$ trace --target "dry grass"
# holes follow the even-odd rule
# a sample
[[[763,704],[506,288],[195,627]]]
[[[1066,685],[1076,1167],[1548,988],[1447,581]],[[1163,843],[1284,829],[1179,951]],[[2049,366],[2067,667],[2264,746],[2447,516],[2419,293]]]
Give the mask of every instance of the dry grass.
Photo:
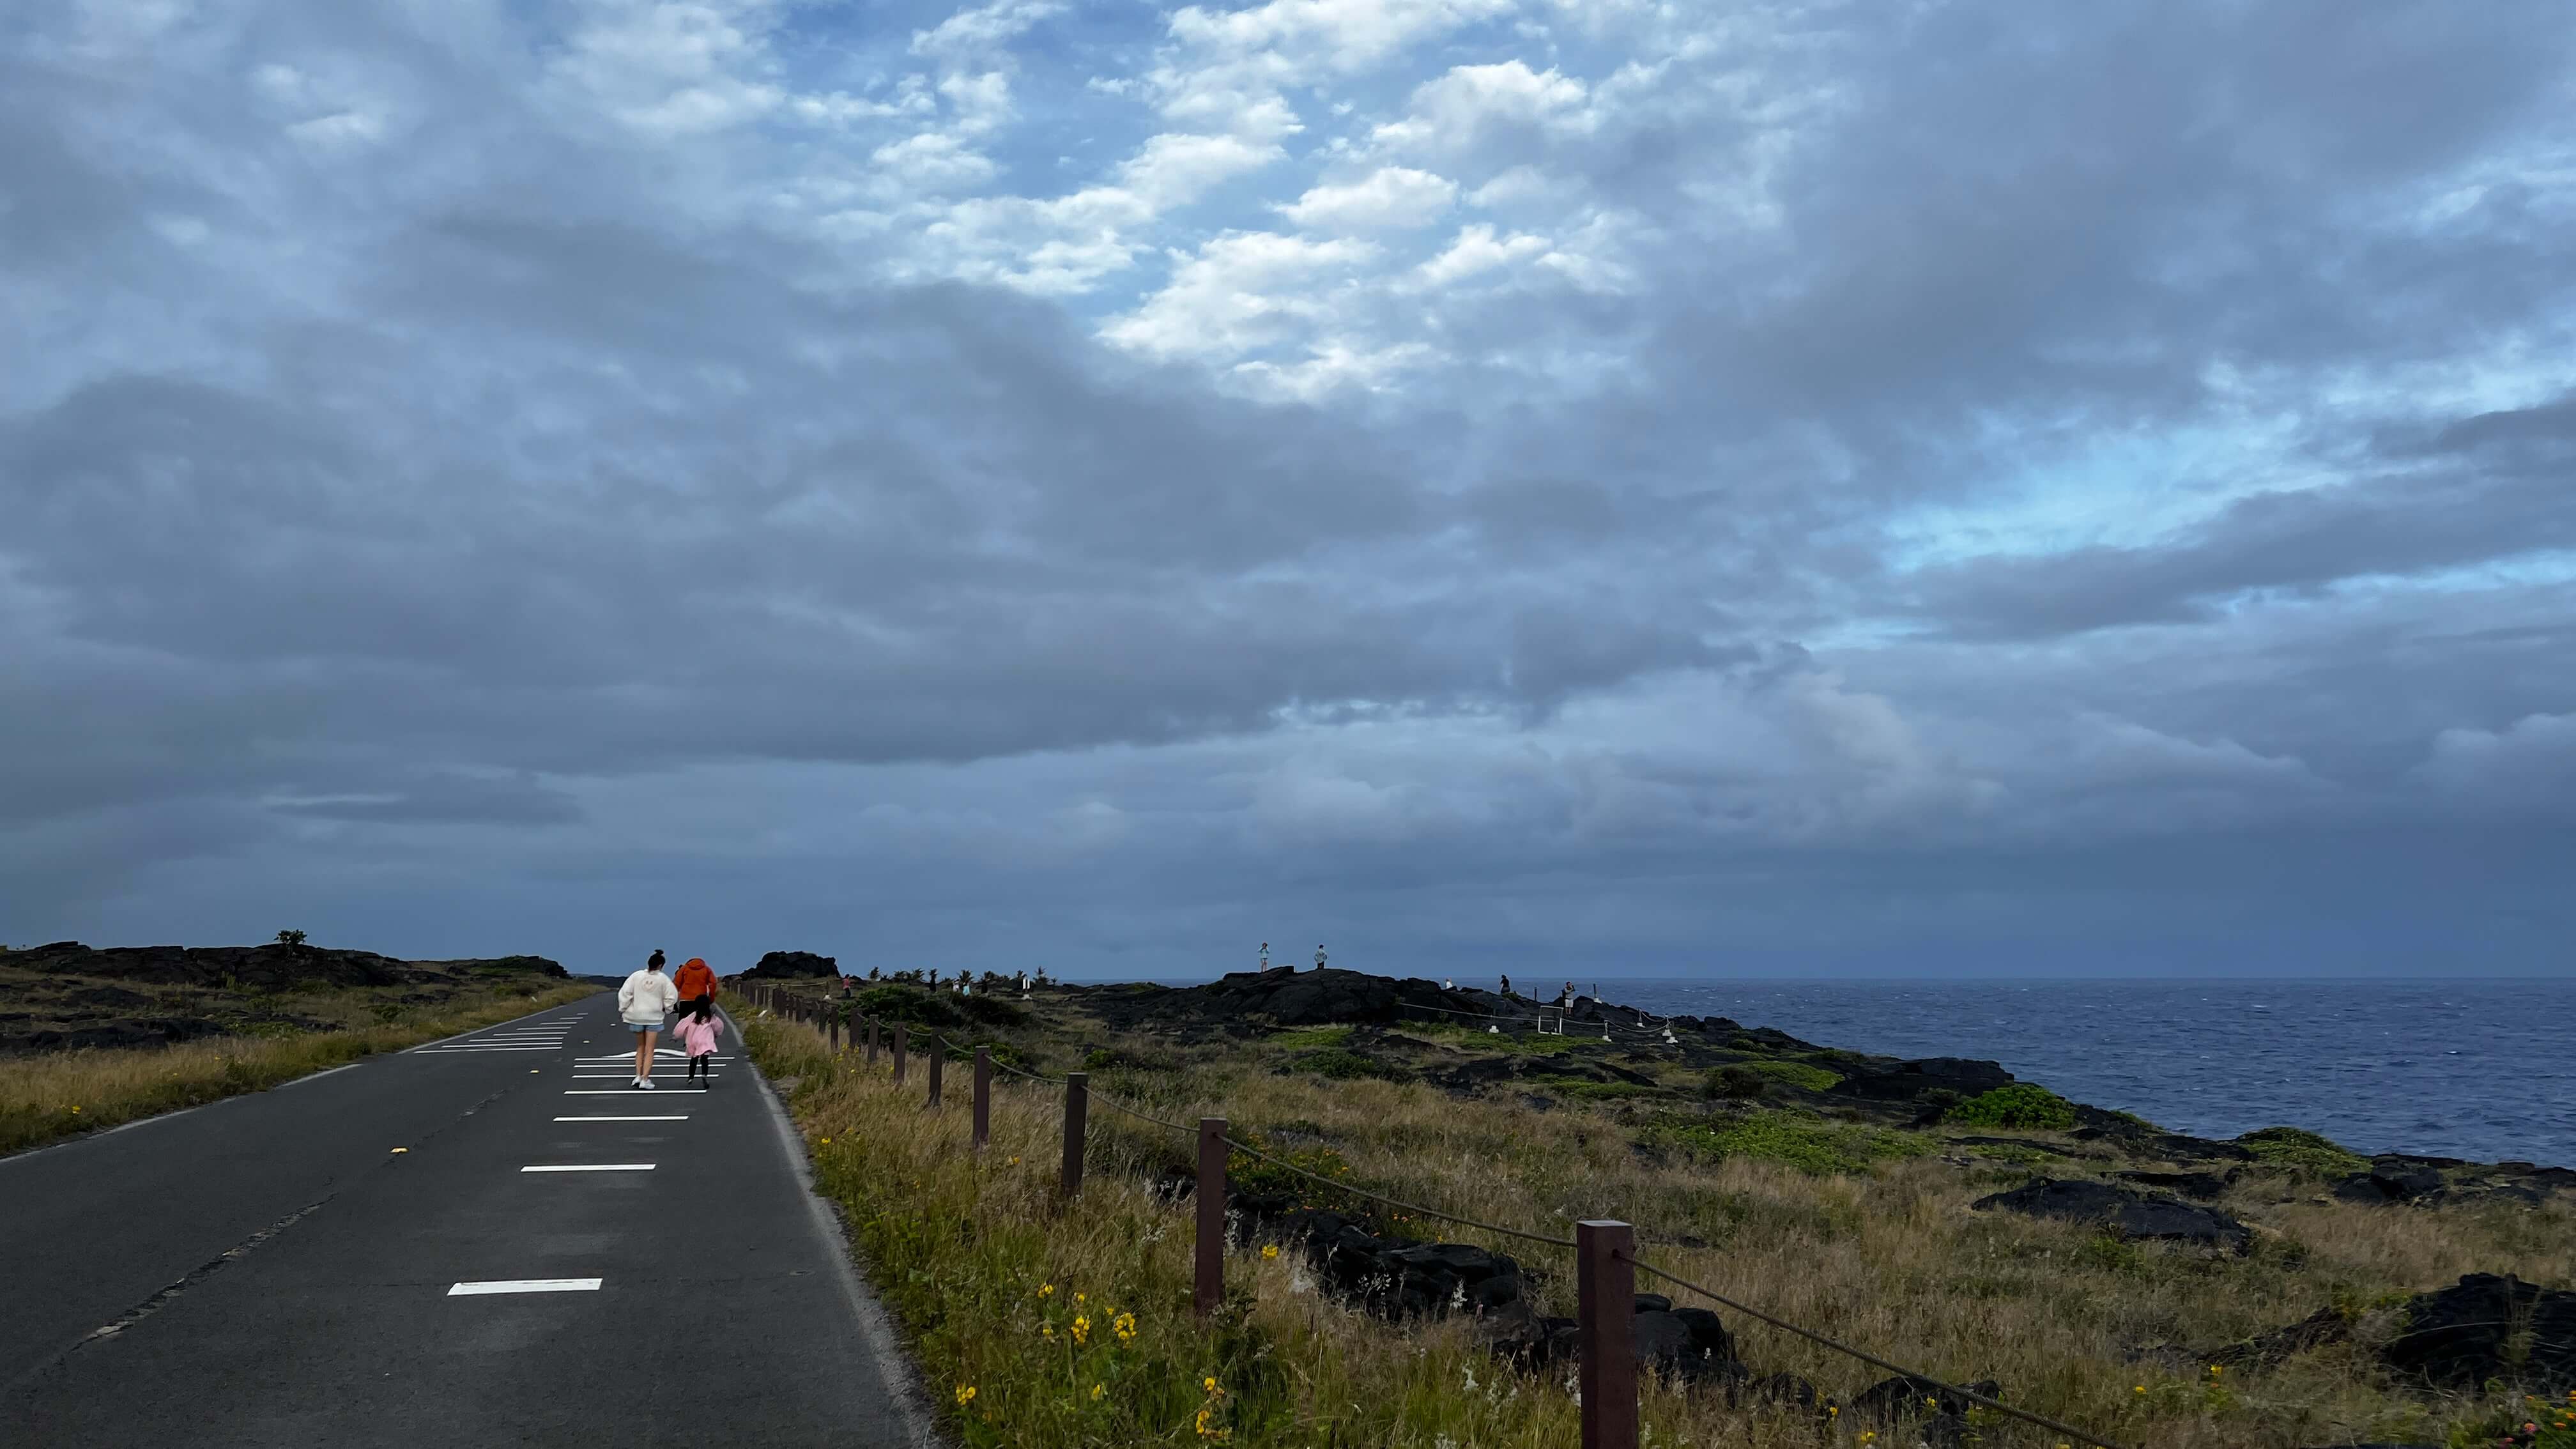
[[[244,1092],[260,1090],[362,1057],[477,1028],[587,997],[600,988],[584,982],[532,992],[515,983],[425,1008],[402,1008],[386,1019],[375,1008],[382,998],[359,992],[296,993],[297,1009],[353,1023],[342,1029],[203,1039],[164,1047],[69,1051],[0,1059],[0,1155]]]
[[[2314,1201],[2314,1186],[2284,1175],[2258,1174],[2221,1205],[2259,1232],[2245,1259],[2115,1242],[2081,1227],[1968,1211],[1967,1203],[2023,1174],[1918,1155],[1835,1176],[1741,1156],[1718,1161],[1640,1154],[1641,1108],[1533,1111],[1508,1095],[1464,1100],[1422,1085],[1275,1075],[1269,1048],[1182,1051],[1177,1072],[1095,1074],[1093,1086],[1183,1122],[1205,1111],[1252,1129],[1319,1132],[1367,1186],[1439,1209],[1560,1236],[1582,1216],[1638,1223],[1643,1258],[1675,1273],[1941,1378],[1999,1380],[2009,1401],[2129,1443],[2202,1449],[2441,1441],[2498,1408],[2482,1401],[2425,1402],[2380,1379],[2365,1350],[2394,1300],[2478,1270],[2564,1287],[2576,1278],[2576,1217],[2563,1208],[2405,1211]],[[1202,1377],[1219,1377],[1236,1443],[1267,1445],[1512,1446],[1572,1443],[1574,1411],[1562,1386],[1506,1374],[1451,1325],[1392,1328],[1303,1292],[1293,1261],[1237,1254],[1229,1280],[1249,1290],[1218,1333],[1201,1333],[1186,1314],[1190,1221],[1144,1188],[1153,1171],[1185,1161],[1188,1144],[1094,1107],[1094,1177],[1077,1209],[1061,1213],[1051,1199],[1060,1104],[1038,1088],[997,1092],[994,1150],[979,1163],[965,1150],[963,1110],[931,1115],[847,1058],[833,1062],[806,1028],[760,1023],[750,1045],[773,1075],[787,1080],[829,1190],[854,1208],[854,1234],[938,1382],[979,1389],[957,1416],[968,1443],[1030,1445],[1191,1442]],[[2212,1348],[2332,1305],[2359,1313],[2361,1344],[2311,1352],[2268,1374],[2136,1356],[2162,1343]],[[1100,1366],[1112,1390],[1091,1402],[1085,1357],[1037,1354],[1047,1281],[1138,1314],[1145,1349]],[[1656,1390],[1647,1404],[1654,1444],[1815,1445],[1819,1431],[1804,1418],[1728,1411],[1718,1399]],[[1843,1396],[1882,1377],[1876,1370],[1734,1314],[1724,1314],[1756,1371],[1792,1370]],[[1547,1312],[1571,1313],[1571,1268],[1554,1249],[1490,1242],[1522,1259]],[[1985,1431],[1996,1444],[2056,1444],[2056,1438],[2006,1420]],[[1474,1231],[1399,1223],[1421,1236],[1480,1241]]]

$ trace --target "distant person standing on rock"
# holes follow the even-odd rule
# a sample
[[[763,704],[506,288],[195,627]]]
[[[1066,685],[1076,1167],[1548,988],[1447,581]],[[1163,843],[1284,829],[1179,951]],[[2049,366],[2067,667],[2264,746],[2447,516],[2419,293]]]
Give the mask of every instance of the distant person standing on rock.
[[[655,1044],[667,1016],[676,1008],[678,997],[672,982],[661,970],[662,956],[658,950],[644,968],[630,974],[617,992],[622,1021],[637,1037],[635,1089],[654,1089],[650,1077],[654,1059]]]
[[[1315,965],[1318,972],[1325,968],[1326,954],[1323,946],[1319,944],[1317,948]]]
[[[692,957],[673,975],[672,984],[684,1009],[693,1009],[701,1004],[711,1005],[718,988],[717,976],[703,959]]]

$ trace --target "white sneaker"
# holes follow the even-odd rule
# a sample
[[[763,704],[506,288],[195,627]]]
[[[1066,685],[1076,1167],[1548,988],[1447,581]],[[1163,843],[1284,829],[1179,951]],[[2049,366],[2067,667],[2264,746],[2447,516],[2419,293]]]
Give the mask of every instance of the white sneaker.
[[[656,1090],[655,1085],[651,1079],[647,1078],[641,1081],[642,1087],[647,1090]]]

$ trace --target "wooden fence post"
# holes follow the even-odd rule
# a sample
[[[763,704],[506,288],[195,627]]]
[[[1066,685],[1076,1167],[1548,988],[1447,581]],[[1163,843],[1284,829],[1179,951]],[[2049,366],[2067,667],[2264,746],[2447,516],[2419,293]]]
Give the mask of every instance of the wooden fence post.
[[[866,1054],[866,1064],[872,1068],[877,1062],[879,1047],[879,1025],[875,1019],[870,1018],[868,1024]]]
[[[974,1147],[980,1150],[989,1144],[989,1131],[990,1056],[988,1047],[978,1046],[975,1051],[973,1075],[972,1138]]]
[[[1067,1199],[1077,1195],[1082,1181],[1087,1110],[1087,1072],[1072,1072],[1067,1075],[1061,1191]]]
[[[905,1081],[907,1076],[907,1029],[904,1024],[898,1023],[894,1025],[892,1052],[894,1081],[899,1085]]]
[[[928,1059],[928,1083],[927,1106],[934,1109],[940,1107],[942,1100],[942,1079],[946,1045],[943,1039],[934,1033],[924,1051]]]
[[[1584,1220],[1577,1223],[1579,1386],[1581,1397],[1580,1449],[1637,1449],[1639,1420],[1637,1374],[1633,1345],[1634,1290],[1633,1231],[1628,1223],[1611,1220]]]
[[[829,1018],[828,1031],[828,1039],[830,1052],[836,1056],[840,1054],[842,1034],[840,1017],[836,1015]]]
[[[1196,1197],[1196,1268],[1193,1307],[1202,1318],[1212,1313],[1223,1301],[1222,1275],[1225,1247],[1226,1173],[1228,1160],[1227,1121],[1221,1117],[1202,1117],[1199,1122]]]

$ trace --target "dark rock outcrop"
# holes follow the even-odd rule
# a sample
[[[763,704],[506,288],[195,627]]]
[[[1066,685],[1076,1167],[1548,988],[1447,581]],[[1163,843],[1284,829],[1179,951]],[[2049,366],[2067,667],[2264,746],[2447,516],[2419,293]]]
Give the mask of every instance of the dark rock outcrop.
[[[1849,1074],[1828,1090],[1830,1094],[1855,1096],[1882,1101],[1912,1101],[1936,1090],[1950,1091],[1961,1101],[2015,1082],[2014,1076],[1995,1062],[1960,1058],[1931,1058],[1900,1062],[1889,1070]]]
[[[2191,1356],[2200,1363],[2269,1370],[2293,1356],[2321,1346],[2346,1341],[2352,1334],[2352,1322],[2328,1306],[2293,1324],[2259,1334],[2247,1340]]]
[[[2211,1172],[2186,1172],[2135,1170],[2120,1171],[2114,1175],[2122,1180],[2172,1192],[2184,1197],[2203,1201],[2214,1200],[2242,1176],[2242,1169],[2234,1169],[2223,1175]]]
[[[773,951],[767,953],[751,968],[742,973],[741,980],[835,978],[841,974],[835,958],[802,951]]]
[[[57,976],[126,981],[152,985],[273,991],[341,987],[381,987],[402,985],[425,977],[524,973],[534,977],[562,979],[567,975],[559,963],[535,955],[463,960],[406,961],[369,952],[284,944],[232,947],[153,946],[92,949],[74,940],[0,953],[0,966]]]
[[[2341,1200],[2369,1204],[2412,1201],[2440,1192],[2448,1184],[2441,1171],[2428,1163],[2391,1156],[2375,1159],[2368,1170],[2348,1176],[2335,1184],[2333,1194]]]
[[[2438,1389],[2470,1390],[2492,1379],[2532,1387],[2552,1387],[2576,1380],[2576,1291],[2546,1289],[2508,1275],[2472,1274],[2445,1288],[2416,1296],[2404,1306],[2405,1330],[2380,1350],[2389,1368]]]
[[[2179,1242],[2218,1247],[2241,1254],[2250,1248],[2252,1233],[2242,1223],[2212,1209],[2101,1182],[2041,1179],[2019,1188],[1981,1198],[1971,1205],[1974,1210],[2006,1210],[2032,1216],[2092,1223],[2123,1239]]]
[[[1365,1311],[1391,1319],[1467,1314],[1475,1318],[1477,1335],[1490,1350],[1527,1368],[1572,1361],[1579,1355],[1574,1321],[1535,1314],[1522,1271],[1513,1258],[1471,1245],[1423,1242],[1371,1234],[1344,1213],[1294,1207],[1289,1199],[1239,1194],[1232,1200],[1259,1234],[1280,1238],[1301,1254],[1329,1292]],[[1688,1382],[1739,1382],[1749,1373],[1735,1358],[1735,1343],[1717,1313],[1696,1307],[1676,1308],[1664,1294],[1638,1293],[1634,1301],[1633,1345],[1640,1366]]]

